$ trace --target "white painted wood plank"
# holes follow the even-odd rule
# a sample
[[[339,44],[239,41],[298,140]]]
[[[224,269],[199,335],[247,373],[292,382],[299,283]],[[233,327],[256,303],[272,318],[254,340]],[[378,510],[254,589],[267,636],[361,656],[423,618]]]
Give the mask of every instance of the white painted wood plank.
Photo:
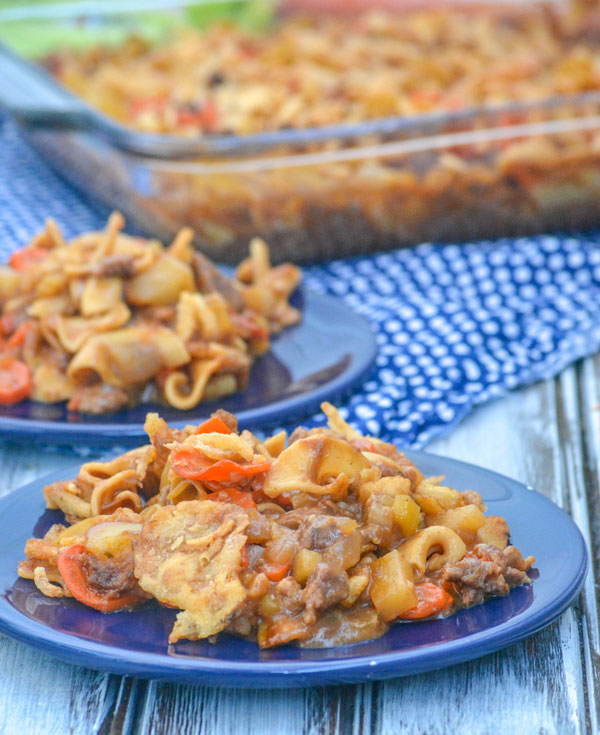
[[[600,543],[600,468],[598,458],[600,447],[600,356],[585,360],[580,370],[578,384],[579,392],[578,399],[579,415],[574,423],[578,439],[578,456],[580,460],[574,468],[574,477],[570,478],[570,484],[574,486],[574,516],[583,531],[591,551],[591,568],[584,590],[582,601],[586,689],[591,732],[598,733],[600,718],[600,622],[599,603],[596,588]]]
[[[577,702],[582,681],[563,681],[564,651],[558,644],[562,640],[568,647],[575,641],[577,624],[573,613],[569,612],[549,628],[526,642],[468,664],[414,677],[379,684],[379,713],[374,728],[376,735],[459,735],[496,735],[500,734],[513,735],[540,733],[547,735],[562,735],[584,732],[578,720]],[[578,669],[569,668],[575,675]]]
[[[549,381],[513,392],[500,399],[479,407],[468,417],[447,437],[434,441],[427,446],[427,451],[472,463],[501,473],[523,483],[533,485],[536,490],[550,497],[557,492],[555,477],[557,468],[554,450],[557,442],[555,423],[556,419],[553,382]]]
[[[270,691],[238,690],[225,690],[217,688],[184,686],[156,683],[150,683],[147,691],[146,704],[133,732],[137,734],[168,735],[173,732],[182,735],[213,735],[217,733],[243,733],[247,735],[265,735],[269,733],[303,733],[308,714],[319,690],[274,690]],[[320,735],[321,729],[310,729],[305,735]]]
[[[66,735],[91,735],[99,732],[106,720],[111,718],[118,690],[118,678],[61,663],[28,647],[2,636],[0,640],[0,734],[5,735]]]
[[[135,735],[169,735],[176,732],[180,735],[211,735],[220,731],[232,735],[264,735],[271,732],[283,735],[324,735],[331,733],[369,735],[373,712],[372,685],[282,690],[235,690],[156,683],[151,683],[148,688],[144,707],[134,729]]]

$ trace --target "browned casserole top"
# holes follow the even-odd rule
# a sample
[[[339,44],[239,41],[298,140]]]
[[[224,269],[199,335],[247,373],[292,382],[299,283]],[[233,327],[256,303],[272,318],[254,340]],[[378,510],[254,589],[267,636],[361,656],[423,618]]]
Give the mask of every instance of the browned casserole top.
[[[143,131],[196,135],[200,133],[248,133],[361,121],[388,116],[406,116],[439,110],[455,110],[516,100],[532,100],[600,88],[600,53],[592,20],[562,16],[537,4],[529,9],[507,9],[503,14],[483,9],[431,9],[392,14],[377,10],[349,16],[286,16],[263,33],[248,32],[230,23],[219,23],[204,30],[182,29],[169,40],[155,45],[134,37],[117,47],[103,46],[80,52],[58,52],[45,62],[67,86],[112,117]]]

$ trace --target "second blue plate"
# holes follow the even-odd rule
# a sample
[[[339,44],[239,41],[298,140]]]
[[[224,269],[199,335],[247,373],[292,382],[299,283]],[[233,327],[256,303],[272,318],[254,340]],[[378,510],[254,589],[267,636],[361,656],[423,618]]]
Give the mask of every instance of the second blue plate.
[[[182,411],[166,405],[144,404],[114,414],[96,416],[67,411],[66,404],[46,404],[26,401],[16,406],[0,406],[0,437],[5,439],[35,437],[51,443],[108,445],[141,443],[146,440],[143,425],[147,411],[157,411],[172,426],[178,427],[190,423],[199,423],[217,408],[223,408],[237,415],[241,427],[255,427],[309,414],[317,410],[323,399],[338,400],[365,377],[376,355],[375,337],[367,321],[338,299],[306,290],[300,290],[293,296],[292,303],[302,310],[302,323],[285,330],[274,338],[270,351],[257,359],[252,367],[248,386],[244,391],[213,403],[202,403],[190,411]]]

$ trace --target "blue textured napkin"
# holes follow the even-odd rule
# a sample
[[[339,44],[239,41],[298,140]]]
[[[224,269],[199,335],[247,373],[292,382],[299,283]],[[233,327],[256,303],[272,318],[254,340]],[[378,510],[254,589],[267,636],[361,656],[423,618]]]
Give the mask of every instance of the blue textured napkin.
[[[379,352],[376,366],[362,387],[352,395],[342,413],[356,428],[406,446],[420,447],[433,437],[451,430],[475,405],[521,385],[552,376],[573,361],[600,349],[600,251],[597,234],[576,236],[554,235],[445,246],[423,245],[414,249],[338,261],[305,269],[305,283],[311,288],[340,297],[370,320],[377,333]],[[0,123],[0,260],[5,261],[10,251],[27,243],[49,215],[55,218],[68,236],[104,226],[108,211],[84,198],[52,172],[40,158],[20,140],[10,123]],[[303,424],[322,423],[319,416]]]

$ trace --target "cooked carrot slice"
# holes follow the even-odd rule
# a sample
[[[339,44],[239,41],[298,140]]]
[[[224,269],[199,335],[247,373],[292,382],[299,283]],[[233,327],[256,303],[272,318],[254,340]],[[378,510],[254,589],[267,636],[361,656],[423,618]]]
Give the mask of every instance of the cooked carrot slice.
[[[225,488],[209,494],[207,500],[222,502],[229,502],[246,509],[255,508],[256,504],[254,501],[250,492],[244,492],[235,488]]]
[[[24,322],[16,329],[8,339],[5,344],[5,348],[12,348],[17,347],[22,345],[28,332],[30,332],[32,328],[31,322]]]
[[[430,582],[423,582],[415,585],[415,591],[418,602],[416,606],[399,616],[402,619],[414,620],[429,617],[434,615],[438,615],[452,605],[454,600],[450,594],[440,587]]]
[[[268,579],[273,582],[278,582],[282,580],[288,574],[291,567],[291,562],[286,563],[282,563],[278,564],[274,563],[269,564],[265,564],[263,570]]]
[[[205,470],[211,466],[212,461],[199,452],[190,447],[184,447],[172,451],[171,456],[171,464],[172,468],[178,475],[187,479],[199,479],[199,475]]]
[[[20,402],[26,398],[31,394],[32,384],[31,372],[27,364],[13,358],[0,360],[0,404],[5,405],[11,405]]]
[[[155,111],[160,110],[166,106],[167,100],[165,96],[161,95],[157,95],[153,96],[149,96],[137,98],[130,103],[129,108],[130,114],[134,117],[148,111]]]
[[[177,124],[182,125],[192,125],[200,127],[204,129],[211,130],[215,128],[218,118],[218,114],[216,106],[213,101],[208,100],[199,108],[195,110],[181,109],[177,112]]]
[[[107,613],[116,611],[133,605],[146,598],[143,593],[134,591],[123,593],[115,598],[107,598],[97,591],[91,590],[84,565],[86,551],[84,545],[72,545],[59,552],[58,559],[58,569],[68,590],[76,600],[101,612]]]
[[[233,432],[219,416],[213,416],[198,426],[194,434],[211,433],[216,433],[229,434]]]
[[[190,447],[183,447],[172,452],[172,468],[176,474],[187,479],[194,479],[206,482],[233,482],[237,479],[245,478],[268,471],[271,465],[270,461],[253,464],[242,464],[226,459],[213,462],[198,451]]]
[[[229,460],[220,460],[204,470],[198,478],[202,481],[212,482],[235,481],[236,477],[250,477],[268,471],[271,465],[271,462],[263,462],[255,464],[247,464],[243,465]]]
[[[26,269],[30,266],[41,261],[48,256],[49,251],[45,249],[32,247],[26,247],[12,253],[9,259],[9,265],[16,270],[22,271]]]

